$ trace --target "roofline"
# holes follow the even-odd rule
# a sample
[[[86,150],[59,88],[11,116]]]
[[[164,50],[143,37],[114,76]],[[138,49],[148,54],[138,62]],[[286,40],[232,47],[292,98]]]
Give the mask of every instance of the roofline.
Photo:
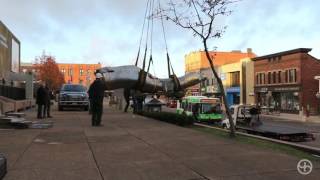
[[[290,50],[276,53],[262,56],[254,58],[251,59],[254,61],[256,61],[266,59],[277,56],[281,56],[293,54],[298,53],[308,53],[313,50],[311,49],[313,48],[298,48],[296,49]]]
[[[9,29],[7,25],[2,21],[0,19],[0,24],[4,26],[7,31],[9,31],[9,32],[14,40],[18,42],[19,46],[21,46],[21,42],[20,41],[11,30],[12,29]]]

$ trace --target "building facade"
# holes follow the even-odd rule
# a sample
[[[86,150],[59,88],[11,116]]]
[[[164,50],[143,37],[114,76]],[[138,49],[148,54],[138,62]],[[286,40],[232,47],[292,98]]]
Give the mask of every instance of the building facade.
[[[96,70],[101,68],[101,64],[100,63],[96,64],[61,64],[59,63],[58,65],[59,69],[62,73],[64,76],[65,82],[71,84],[81,84],[85,86],[89,86],[95,79],[95,74],[94,74]]]
[[[314,78],[320,71],[320,61],[308,53],[312,50],[311,49],[304,48],[297,49],[281,52],[264,56],[253,58],[254,64],[255,89],[256,103],[261,106],[265,106],[280,110],[281,112],[306,114],[307,113],[315,114],[319,112],[319,100],[314,97],[318,90],[318,86]]]
[[[253,52],[251,48],[247,48],[247,52],[236,51],[226,52],[216,52],[214,51],[210,52],[210,55],[214,61],[213,62],[214,66],[222,66],[220,65],[235,63],[240,61],[240,59],[257,57],[256,56]],[[206,69],[211,67],[207,59],[206,55],[204,51],[195,51],[197,52],[192,52],[186,55],[185,58],[185,71],[186,73],[191,72],[198,72],[202,69]]]
[[[210,53],[214,61],[213,61],[215,68],[223,82],[227,97],[229,105],[238,104],[250,104],[254,103],[254,95],[253,97],[254,89],[254,80],[252,76],[248,76],[250,73],[253,74],[253,63],[250,59],[256,56],[249,47],[246,52],[237,51],[225,52],[212,52]],[[186,73],[193,72],[201,72],[206,78],[207,76],[207,81],[187,89],[187,95],[203,95],[217,97],[221,96],[220,91],[218,87],[216,79],[214,77],[207,59],[205,53],[205,52],[200,51],[198,52],[193,52],[187,55],[185,61],[185,67]]]
[[[9,72],[19,73],[20,63],[20,42],[17,38],[6,26],[1,20],[0,22],[0,79],[6,79],[6,76],[7,78]]]
[[[101,64],[100,63],[96,64],[75,64],[57,63],[58,67],[60,71],[64,76],[65,82],[71,84],[81,84],[88,87],[95,79],[95,72],[96,70],[101,68]],[[35,67],[35,65],[31,63],[21,63],[21,72],[24,73],[30,72],[37,73]]]
[[[221,79],[226,93],[227,99],[229,105],[240,104],[254,104],[254,77],[249,75],[254,73],[254,65],[253,61],[249,58],[245,58],[236,63],[227,64],[216,67],[216,70],[219,75]],[[221,92],[218,85],[217,81],[214,76],[210,67],[206,69],[201,71],[208,79],[200,84],[201,88],[201,94],[203,95],[217,97],[221,96]]]

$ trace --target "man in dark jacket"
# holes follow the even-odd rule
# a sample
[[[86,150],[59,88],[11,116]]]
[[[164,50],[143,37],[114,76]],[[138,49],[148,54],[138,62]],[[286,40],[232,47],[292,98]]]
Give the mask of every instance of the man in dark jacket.
[[[46,101],[45,106],[44,105],[43,117],[53,118],[52,117],[50,114],[51,100],[52,96],[52,92],[49,87],[47,83],[45,87],[46,99],[45,97]]]
[[[100,73],[96,73],[96,79],[91,85],[89,88],[88,92],[91,105],[92,119],[92,126],[101,126],[101,121],[103,109],[103,104],[104,94],[106,87],[106,86],[103,80],[103,75]]]
[[[44,84],[41,83],[40,86],[37,91],[36,99],[36,103],[38,106],[37,118],[39,119],[44,118],[43,115],[44,107],[46,103],[46,91],[44,87]]]

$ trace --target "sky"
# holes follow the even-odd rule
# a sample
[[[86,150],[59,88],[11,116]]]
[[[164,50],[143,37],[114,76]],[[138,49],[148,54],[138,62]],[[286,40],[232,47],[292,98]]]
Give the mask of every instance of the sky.
[[[0,19],[17,37],[21,43],[21,62],[34,62],[35,57],[40,55],[44,52],[49,55],[55,56],[58,63],[100,63],[104,66],[116,66],[134,64],[137,55],[146,4],[146,0],[38,0],[0,0]],[[288,50],[296,48],[314,48],[310,54],[320,59],[320,10],[320,1],[308,0],[242,0],[231,7],[233,13],[229,16],[225,17],[217,23],[220,27],[225,25],[228,27],[222,38],[210,40],[209,49],[217,47],[217,51],[225,51],[240,50],[245,51],[249,47],[259,56]],[[175,72],[179,75],[184,75],[184,56],[190,52],[204,49],[201,40],[194,36],[190,31],[182,29],[169,21],[165,21],[165,26],[169,51]],[[153,51],[154,65],[151,69],[151,73],[159,77],[167,77],[165,46],[161,31],[161,26],[159,20],[154,21]],[[167,0],[161,0],[164,5]]]

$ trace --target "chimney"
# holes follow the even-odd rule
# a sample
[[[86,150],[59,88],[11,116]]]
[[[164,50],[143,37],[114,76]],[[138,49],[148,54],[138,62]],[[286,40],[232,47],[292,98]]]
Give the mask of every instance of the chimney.
[[[247,48],[247,52],[248,54],[252,54],[253,53],[252,48]]]

